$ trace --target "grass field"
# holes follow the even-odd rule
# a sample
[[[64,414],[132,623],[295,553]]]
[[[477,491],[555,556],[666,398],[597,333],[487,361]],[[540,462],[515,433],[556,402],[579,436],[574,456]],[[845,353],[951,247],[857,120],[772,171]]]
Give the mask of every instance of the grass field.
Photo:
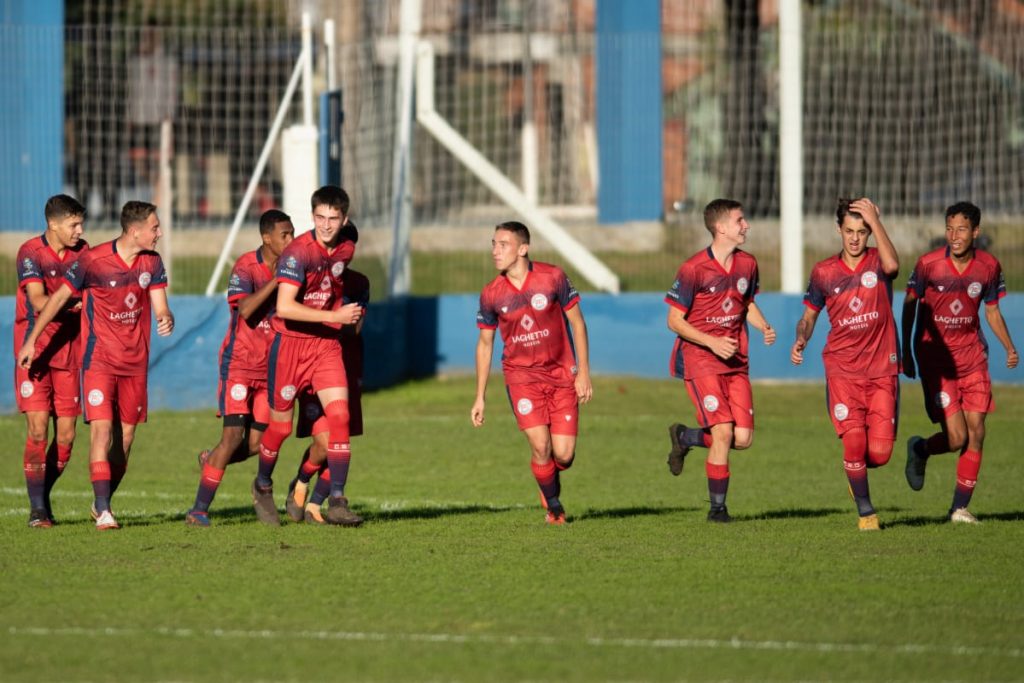
[[[903,439],[927,429],[916,385],[904,387],[901,437],[892,466],[871,472],[872,492],[885,528],[880,533],[859,533],[819,385],[756,386],[757,432],[753,449],[734,456],[729,504],[736,523],[714,527],[705,521],[707,492],[700,455],[691,458],[681,478],[672,478],[665,467],[667,424],[693,415],[679,382],[601,378],[583,415],[577,465],[563,477],[563,498],[571,520],[564,528],[545,527],[523,438],[516,432],[499,380],[492,382],[487,425],[476,431],[468,425],[473,380],[458,378],[405,385],[366,397],[367,435],[356,439],[348,494],[368,522],[357,530],[288,524],[276,530],[255,523],[247,493],[256,463],[233,466],[215,502],[212,529],[187,529],[181,521],[197,487],[195,452],[216,440],[220,425],[210,412],[154,414],[140,430],[129,475],[113,503],[124,529],[97,533],[88,517],[90,494],[84,448],[80,447],[53,497],[60,524],[52,530],[29,530],[21,469],[22,419],[0,417],[0,435],[8,453],[0,470],[0,569],[2,573],[0,679],[7,681],[237,681],[391,680],[668,681],[1024,681],[1024,461],[1019,457],[1024,390],[998,386],[982,473],[972,509],[984,523],[971,528],[943,521],[955,479],[951,455],[931,461],[925,490],[913,494],[903,481]],[[298,459],[300,444],[290,440],[278,468],[279,499]]]

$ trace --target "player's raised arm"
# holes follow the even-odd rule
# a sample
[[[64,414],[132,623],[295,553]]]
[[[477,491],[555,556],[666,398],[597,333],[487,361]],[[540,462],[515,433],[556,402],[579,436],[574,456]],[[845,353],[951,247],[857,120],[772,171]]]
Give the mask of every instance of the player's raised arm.
[[[872,232],[876,243],[883,271],[891,278],[895,278],[899,270],[899,259],[895,248],[880,218],[880,212],[877,206],[869,198],[861,198],[850,203],[850,210],[860,214]]]
[[[760,309],[752,299],[748,302],[747,311],[748,311],[747,318],[748,322],[764,334],[764,343],[769,346],[774,344],[777,335],[774,329],[768,322]]]
[[[803,352],[812,335],[820,310],[809,307],[805,307],[803,314],[796,327],[796,334],[794,343],[791,349],[791,362],[795,365],[800,365],[803,361]]]
[[[490,328],[481,328],[476,349],[476,396],[471,412],[471,421],[476,428],[484,424],[485,397],[489,376],[494,343],[495,330]]]
[[[52,294],[40,312],[33,328],[18,353],[17,358],[18,365],[23,368],[29,368],[35,355],[35,344],[42,332],[63,308],[73,294],[71,287],[65,283]]]
[[[738,341],[730,337],[721,337],[703,333],[687,321],[684,312],[674,306],[670,306],[667,321],[668,328],[686,341],[706,347],[719,358],[726,360],[732,357],[738,349]]]
[[[592,398],[593,390],[590,376],[589,361],[589,343],[586,323],[578,304],[564,312],[571,327],[576,356],[577,372],[575,380],[575,386],[579,403],[586,403]]]

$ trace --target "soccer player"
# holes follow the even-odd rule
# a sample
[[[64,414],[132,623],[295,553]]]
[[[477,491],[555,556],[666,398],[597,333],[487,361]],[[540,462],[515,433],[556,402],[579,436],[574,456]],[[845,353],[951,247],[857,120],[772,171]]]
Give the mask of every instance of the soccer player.
[[[270,403],[270,422],[260,441],[258,474],[252,487],[255,510],[260,521],[274,526],[281,524],[273,498],[272,475],[282,443],[291,434],[294,400],[310,386],[322,404],[329,429],[327,452],[328,467],[334,472],[347,471],[350,459],[349,396],[338,331],[339,326],[359,322],[362,308],[356,302],[335,307],[343,293],[343,274],[354,254],[356,241],[343,229],[348,221],[349,197],[341,187],[323,186],[311,196],[313,230],[295,238],[278,259],[276,276],[278,281],[276,313],[271,325],[275,333],[268,360],[268,399]],[[355,527],[363,521],[348,508],[348,501],[337,481],[332,481],[326,522]]]
[[[484,423],[485,401],[496,328],[500,328],[504,347],[502,363],[508,396],[520,429],[525,435],[531,450],[531,468],[539,486],[548,524],[561,525],[566,523],[566,514],[560,499],[560,472],[569,468],[574,461],[578,424],[578,404],[588,402],[593,394],[589,366],[589,349],[586,325],[579,307],[579,295],[563,271],[554,265],[532,261],[529,257],[530,233],[523,223],[511,221],[497,225],[492,240],[492,258],[499,275],[482,290],[477,321],[479,335],[476,351],[476,398],[471,410],[471,423],[478,428]]]
[[[80,413],[78,343],[80,328],[81,298],[72,297],[37,338],[34,362],[27,368],[15,365],[16,404],[26,418],[27,432],[23,458],[24,471],[30,506],[28,525],[35,528],[50,528],[55,523],[50,505],[50,492],[69,461],[74,443],[77,417]],[[82,237],[86,210],[76,199],[63,194],[50,197],[45,204],[44,213],[47,225],[44,233],[25,242],[17,252],[18,287],[14,331],[14,348],[19,349],[37,323],[37,316],[54,292],[59,289],[68,270],[89,247]],[[55,421],[54,440],[48,445],[48,426],[52,415]]]
[[[329,495],[333,474],[326,465],[329,426],[317,397],[307,390],[299,400],[299,414],[295,434],[299,438],[313,437],[313,442],[306,450],[296,476],[289,485],[286,511],[295,522],[304,521],[317,524],[327,523],[322,514],[322,505]],[[355,302],[361,306],[361,316],[356,324],[343,326],[340,331],[341,349],[349,391],[350,437],[363,434],[361,400],[364,362],[361,332],[370,295],[370,283],[364,274],[347,267],[342,276],[344,289],[342,305]],[[333,475],[337,479],[343,495],[348,474],[347,469]],[[313,474],[318,474],[317,483],[308,501],[309,484]]]
[[[986,414],[995,409],[988,366],[988,344],[980,327],[979,310],[984,301],[987,322],[1007,353],[1007,368],[1015,368],[1020,360],[997,302],[1006,294],[1001,266],[996,258],[974,246],[980,232],[981,210],[970,202],[957,202],[946,209],[946,245],[923,255],[918,261],[909,279],[902,315],[904,374],[913,380],[919,365],[927,415],[942,428],[926,439],[914,435],[908,440],[905,476],[914,491],[923,488],[926,464],[930,456],[948,452],[959,452],[956,483],[949,514],[953,523],[977,523],[977,519],[968,509],[979,473],[984,443]]]
[[[868,198],[839,200],[836,216],[843,251],[816,264],[812,271],[804,301],[804,313],[796,328],[796,338],[791,350],[791,363],[799,365],[822,308],[826,308],[831,326],[823,352],[826,375],[826,401],[835,431],[843,444],[843,461],[849,487],[857,507],[859,530],[879,530],[879,520],[870,498],[867,469],[887,464],[891,456],[897,428],[899,358],[896,326],[892,310],[892,283],[899,270],[898,256],[879,217],[878,209]],[[878,248],[867,247],[868,238],[873,235]]]
[[[63,282],[40,313],[35,327],[18,353],[19,365],[27,369],[35,356],[35,344],[41,332],[74,295],[83,295],[81,367],[81,389],[85,422],[90,425],[90,475],[94,492],[93,516],[98,530],[116,529],[120,526],[111,512],[110,499],[124,477],[137,425],[147,419],[147,379],[150,339],[151,316],[155,316],[158,334],[165,337],[173,332],[174,320],[166,296],[167,277],[160,256],[153,250],[162,234],[155,204],[130,200],[123,206],[121,216],[122,233],[117,239],[88,250],[71,266]]]
[[[776,334],[754,302],[759,284],[756,258],[739,248],[745,241],[749,228],[740,203],[730,199],[715,199],[704,208],[704,224],[713,238],[710,246],[694,255],[682,264],[665,298],[669,308],[666,324],[677,336],[670,362],[671,375],[685,380],[687,391],[696,409],[698,427],[690,428],[678,423],[668,427],[672,444],[667,463],[673,476],[681,473],[686,455],[693,446],[709,448],[705,467],[710,497],[708,521],[724,523],[732,521],[725,502],[729,483],[729,450],[749,448],[753,441],[754,420],[752,394],[749,378],[747,321],[762,332],[766,346],[774,343]]]
[[[277,285],[274,275],[279,257],[294,237],[294,229],[290,217],[280,210],[272,209],[262,214],[259,225],[262,247],[241,256],[233,266],[229,280],[227,300],[231,313],[228,329],[221,347],[219,365],[218,413],[224,418],[221,440],[211,451],[200,454],[202,471],[195,501],[185,520],[189,526],[210,526],[208,511],[229,463],[243,460],[257,453],[259,441],[268,424],[270,415],[266,387],[268,354],[273,335],[271,328]]]

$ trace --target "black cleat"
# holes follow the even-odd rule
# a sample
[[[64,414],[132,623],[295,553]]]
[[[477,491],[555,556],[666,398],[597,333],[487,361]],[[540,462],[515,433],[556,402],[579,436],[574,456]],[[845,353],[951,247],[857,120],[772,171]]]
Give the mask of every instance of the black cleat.
[[[727,508],[724,506],[720,508],[712,508],[707,515],[707,522],[724,523],[728,523],[732,521],[732,519],[728,512]]]
[[[330,524],[351,527],[356,527],[362,524],[363,520],[360,516],[350,510],[348,506],[348,499],[344,496],[331,496],[328,501],[328,509],[324,519]]]
[[[273,497],[273,491],[272,486],[261,487],[255,479],[252,485],[253,504],[258,520],[263,523],[272,526],[280,526],[280,518]]]
[[[677,423],[669,427],[670,438],[672,443],[672,448],[668,456],[667,462],[672,476],[678,476],[683,470],[685,458],[691,447],[683,445],[681,440],[684,432],[687,428],[685,425]]]
[[[31,528],[50,528],[55,524],[45,509],[31,509],[27,525]]]

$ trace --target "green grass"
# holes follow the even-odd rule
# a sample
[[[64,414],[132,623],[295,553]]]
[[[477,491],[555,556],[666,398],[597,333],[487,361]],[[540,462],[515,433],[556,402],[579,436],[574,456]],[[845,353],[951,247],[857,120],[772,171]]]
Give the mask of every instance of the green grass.
[[[410,384],[366,396],[367,435],[356,439],[348,495],[369,522],[357,530],[287,524],[278,530],[255,523],[247,492],[256,463],[232,466],[214,504],[212,529],[187,529],[181,521],[198,484],[194,453],[216,440],[220,425],[211,413],[157,413],[140,428],[131,469],[114,506],[124,529],[97,533],[87,515],[90,499],[83,428],[73,461],[53,496],[60,523],[54,530],[29,530],[19,456],[24,437],[21,417],[0,417],[0,433],[8,455],[0,466],[0,573],[3,577],[0,679],[15,681],[599,680],[858,681],[1023,680],[1024,670],[1024,461],[1018,456],[1024,389],[999,386],[973,511],[984,521],[975,528],[944,523],[954,480],[954,459],[945,455],[930,462],[925,490],[913,494],[903,481],[903,439],[928,430],[916,386],[905,386],[899,445],[891,466],[871,472],[872,493],[885,527],[881,533],[860,534],[841,468],[841,452],[825,413],[822,386],[756,386],[757,434],[753,449],[733,456],[729,505],[737,522],[724,527],[705,523],[707,488],[699,454],[691,457],[679,479],[666,473],[667,424],[694,413],[679,382],[600,378],[591,405],[584,406],[577,464],[562,477],[570,525],[546,528],[529,468],[525,439],[517,433],[499,379],[492,380],[486,426],[476,431],[469,424],[473,380],[456,378]],[[300,443],[288,440],[278,470],[279,497],[298,460]]]

